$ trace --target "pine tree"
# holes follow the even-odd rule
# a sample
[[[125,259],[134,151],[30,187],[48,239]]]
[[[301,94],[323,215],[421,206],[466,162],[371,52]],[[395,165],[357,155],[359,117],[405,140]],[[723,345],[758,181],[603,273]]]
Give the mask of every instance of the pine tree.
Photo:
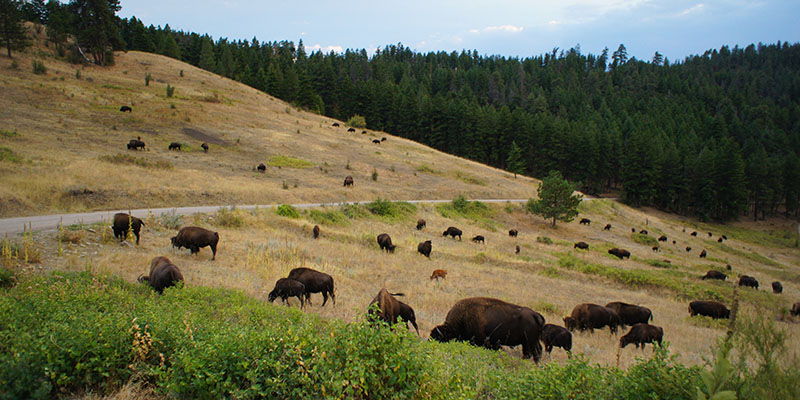
[[[79,45],[87,50],[91,54],[95,64],[104,65],[113,63],[113,50],[122,48],[122,41],[119,33],[116,14],[121,8],[119,0],[72,0],[70,7],[76,16],[77,25],[74,30]]]
[[[515,141],[512,141],[511,148],[510,148],[506,162],[507,167],[506,168],[508,171],[513,173],[515,178],[517,174],[524,174],[526,170],[526,164],[524,159],[522,156],[522,151]]]
[[[22,16],[20,9],[22,3],[17,0],[0,0],[0,42],[4,43],[7,50],[8,58],[12,57],[12,50],[21,50],[28,46],[27,31],[23,23]]]
[[[213,48],[213,44],[210,37],[206,36],[202,36],[199,57],[199,61],[198,66],[203,69],[209,71],[214,71],[216,64],[214,56]]]
[[[578,214],[578,207],[582,200],[583,196],[578,194],[573,195],[574,188],[567,180],[563,179],[561,173],[557,171],[551,171],[549,175],[539,184],[538,192],[539,200],[529,199],[527,206],[527,211],[541,216],[545,219],[552,219],[552,225],[556,228],[556,221],[569,222],[573,220]]]

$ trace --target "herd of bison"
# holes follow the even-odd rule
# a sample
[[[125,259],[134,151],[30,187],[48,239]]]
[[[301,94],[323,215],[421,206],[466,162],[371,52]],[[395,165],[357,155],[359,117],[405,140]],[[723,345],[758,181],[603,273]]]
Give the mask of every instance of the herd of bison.
[[[619,347],[623,348],[630,344],[643,349],[648,342],[661,344],[664,333],[662,328],[649,324],[655,319],[649,308],[622,302],[612,302],[605,305],[586,303],[576,305],[569,316],[563,317],[564,327],[546,323],[543,316],[530,308],[487,297],[473,297],[460,300],[452,306],[443,323],[432,329],[430,339],[444,342],[455,340],[463,341],[490,349],[521,345],[523,358],[532,358],[538,362],[542,353],[542,344],[548,353],[557,346],[570,353],[572,346],[572,332],[576,330],[583,332],[608,327],[611,334],[617,334],[619,327],[631,326],[630,330],[619,339]],[[328,274],[308,268],[294,268],[286,278],[279,279],[268,296],[270,303],[279,298],[289,306],[289,297],[298,297],[301,309],[311,304],[311,293],[322,293],[324,307],[329,297],[335,305],[334,278]],[[372,300],[367,311],[372,321],[411,323],[419,336],[415,313],[411,306],[397,299],[404,293],[391,293],[384,288]],[[172,247],[187,248],[195,255],[203,247],[210,247],[215,260],[219,234],[200,227],[190,226],[181,228],[171,240]],[[165,256],[153,258],[148,276],[139,276],[139,282],[148,284],[158,293],[184,279],[179,269]],[[135,235],[137,245],[143,220],[124,213],[114,215],[112,228],[115,236],[121,240],[126,238],[129,230]],[[719,301],[691,301],[688,310],[691,315],[701,315],[713,318],[730,318],[730,310]],[[376,236],[379,248],[393,254],[396,247],[386,232]],[[739,286],[758,288],[758,281],[743,274],[739,279]],[[432,252],[432,242],[428,240],[419,244],[417,251],[428,258]],[[727,275],[721,271],[712,270],[700,279],[726,280]],[[462,230],[449,226],[441,235],[461,240]],[[630,258],[630,251],[614,248],[607,252],[621,259]],[[439,269],[433,271],[430,280],[446,279],[447,270]],[[790,314],[800,316],[800,302],[794,304]],[[783,288],[779,281],[772,284],[774,293],[781,293]],[[427,223],[421,218],[416,225],[417,230],[426,229]],[[317,239],[321,233],[318,225],[313,227],[313,238]],[[574,247],[578,249],[588,249],[589,245],[579,241]],[[484,236],[476,235],[471,241],[484,243]],[[520,233],[513,228],[508,234],[515,237]],[[579,223],[589,225],[591,221],[584,218]],[[660,236],[659,241],[667,241],[666,236]],[[611,230],[611,225],[606,225],[603,230]]]

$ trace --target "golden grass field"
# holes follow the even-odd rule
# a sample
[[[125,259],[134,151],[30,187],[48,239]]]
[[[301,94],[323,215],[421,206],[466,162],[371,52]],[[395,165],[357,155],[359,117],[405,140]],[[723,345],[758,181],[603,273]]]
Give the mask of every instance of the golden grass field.
[[[230,287],[264,300],[278,278],[286,276],[293,267],[305,266],[332,274],[336,285],[336,305],[321,306],[321,296],[316,294],[306,312],[349,321],[361,319],[368,304],[381,287],[407,294],[402,300],[414,308],[423,338],[442,321],[452,304],[465,297],[488,296],[531,307],[558,325],[577,303],[623,301],[650,307],[679,361],[689,365],[702,364],[726,326],[687,316],[688,298],[683,298],[673,286],[625,283],[566,267],[563,258],[661,277],[682,284],[729,291],[738,272],[758,278],[761,291],[741,290],[744,315],[773,318],[800,298],[800,255],[792,223],[783,220],[723,225],[706,224],[649,209],[633,209],[611,200],[590,200],[581,205],[581,217],[591,218],[593,224],[561,223],[553,229],[547,221],[526,213],[519,204],[490,205],[486,219],[444,218],[433,204],[418,205],[416,214],[393,220],[369,216],[321,226],[323,232],[317,241],[310,238],[314,222],[306,209],[298,220],[277,216],[273,208],[208,215],[183,216],[182,223],[217,230],[221,238],[215,262],[208,247],[195,256],[171,248],[169,240],[176,230],[163,227],[157,214],[145,220],[140,246],[118,245],[107,228],[83,227],[74,232],[34,234],[33,240],[41,254],[41,263],[24,265],[28,270],[90,270],[118,275],[131,282],[148,270],[151,258],[164,254],[182,269],[187,285]],[[450,199],[461,193],[470,198],[533,198],[539,182],[445,154],[382,132],[346,134],[346,127],[333,128],[331,119],[299,111],[269,96],[175,60],[141,52],[117,53],[114,68],[78,67],[48,58],[41,48],[15,57],[20,69],[10,70],[11,59],[0,57],[0,129],[17,135],[0,135],[0,144],[20,157],[20,161],[0,161],[0,217],[92,210],[221,204],[257,204],[307,202],[370,201],[378,197],[393,199]],[[572,348],[600,364],[615,365],[619,338],[604,329],[591,334],[575,334]],[[109,163],[99,158],[120,153],[171,164],[173,168],[163,169]],[[312,168],[269,167],[263,176],[252,169],[275,156],[285,156],[313,162]],[[658,253],[632,239],[631,228],[647,229],[652,237],[669,236]],[[722,268],[731,263],[734,275],[725,283],[699,280],[710,267]],[[186,128],[202,132],[218,141],[207,155],[199,150],[200,141],[186,134]],[[651,353],[628,347],[621,352],[619,364],[622,368]],[[399,248],[393,255],[380,251],[374,238],[385,231]],[[781,323],[789,334],[789,347],[795,357],[800,346],[800,332],[795,324]],[[140,135],[150,149],[145,152],[127,151],[124,144]],[[441,237],[441,232],[450,225],[464,230],[463,242]],[[622,261],[605,254],[612,246],[631,250],[632,259]],[[417,244],[427,239],[434,243],[430,260],[415,252]],[[46,75],[33,75],[30,66],[33,58],[42,59],[49,70]],[[428,279],[433,269],[447,269],[448,277],[439,284]],[[166,149],[172,140],[189,144],[191,151],[171,152]],[[768,287],[774,279],[784,282],[784,294],[774,295]],[[563,362],[566,353],[557,348],[544,362]],[[669,261],[674,268],[655,268],[647,260]],[[345,175],[354,175],[355,188],[341,187]],[[166,83],[177,86],[175,98],[165,98]],[[591,244],[587,252],[572,249],[576,240]],[[486,236],[486,244],[475,244],[468,239],[478,234]],[[419,232],[415,228],[417,218],[427,219],[427,228]],[[537,236],[551,237],[553,244],[537,243]],[[133,113],[118,112],[120,105],[132,105]],[[147,71],[154,77],[148,88],[143,85]],[[369,141],[384,136],[389,139],[378,146]],[[519,238],[508,237],[507,230],[518,228]],[[239,228],[223,221],[231,218],[242,222]],[[708,259],[697,258],[701,249],[709,251]],[[726,234],[730,240],[717,244],[718,235]],[[380,174],[376,182],[370,179],[373,168]],[[612,224],[612,231],[602,231],[606,223]],[[508,351],[518,357],[520,348]]]

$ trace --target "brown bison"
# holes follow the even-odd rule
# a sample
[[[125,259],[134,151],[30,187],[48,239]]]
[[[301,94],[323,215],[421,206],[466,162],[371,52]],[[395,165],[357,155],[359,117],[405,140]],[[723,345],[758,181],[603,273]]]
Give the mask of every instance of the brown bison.
[[[346,131],[349,133],[354,133],[356,132],[355,128],[351,127]]]
[[[719,302],[715,301],[692,301],[689,306],[689,311],[691,316],[698,315],[708,316],[717,319],[730,318],[730,310],[726,306]]]
[[[182,148],[182,144],[178,142],[171,142],[168,147],[168,150],[176,150],[180,151]]]
[[[431,240],[427,240],[427,241],[419,243],[418,246],[418,252],[423,255],[429,258],[430,258],[430,254],[432,249],[432,242]]]
[[[723,241],[724,240],[720,237],[719,239],[718,237],[718,243],[722,243]]]
[[[707,252],[704,248],[704,251],[703,249],[699,255],[700,258],[706,258],[707,256]]]
[[[460,241],[461,239],[462,232],[460,229],[453,227],[449,227],[443,232],[442,236],[451,236],[454,240],[457,235]]]
[[[445,279],[447,274],[447,271],[443,269],[437,269],[432,272],[432,274],[429,280],[437,279],[437,281],[440,279]]]
[[[141,283],[146,282],[160,294],[163,294],[163,290],[168,287],[176,286],[176,282],[183,282],[184,279],[180,271],[167,257],[160,256],[154,258],[151,262],[150,272],[148,276],[139,275],[138,282]]]
[[[545,347],[545,351],[549,353],[552,351],[553,347],[560,347],[570,353],[572,344],[572,334],[566,328],[552,324],[546,324],[542,331],[541,340]]]
[[[640,234],[648,235],[648,231],[643,229],[641,231],[640,229]]]
[[[515,254],[519,254],[521,250],[519,245],[516,245],[515,248]]]
[[[716,280],[720,280],[725,281],[727,277],[727,275],[719,271],[714,270],[710,270],[700,279],[704,280],[711,279]]]
[[[693,231],[690,235],[695,237],[697,236],[697,232],[695,231]]]
[[[471,239],[473,242],[478,243],[485,243],[485,239],[484,236],[480,235],[477,235]]]
[[[266,170],[266,165],[262,163],[260,163],[256,168],[258,172],[264,173]]]
[[[417,230],[421,230],[426,227],[426,221],[423,219],[418,219],[416,227]]]
[[[518,230],[516,229],[512,229],[508,231],[509,235],[509,236],[513,237],[517,237],[518,235]]]
[[[287,278],[281,278],[276,282],[275,287],[268,295],[269,302],[273,302],[276,298],[280,297],[287,306],[291,306],[288,299],[290,297],[297,297],[301,304],[301,309],[304,308],[304,297],[306,294],[305,285],[302,283],[293,279]]]
[[[527,307],[520,306],[496,299],[483,297],[474,297],[458,301],[447,314],[444,324],[434,327],[430,334],[430,338],[442,342],[447,342],[452,340],[467,341],[473,345],[495,350],[499,349],[501,345],[512,346],[522,345],[523,358],[533,358],[537,363],[540,358],[542,350],[539,340],[546,321],[543,316]]]
[[[341,125],[337,122],[335,122],[331,124],[333,125],[331,126],[335,127],[339,127]]]
[[[330,275],[309,268],[299,267],[291,270],[288,276],[288,278],[301,282],[305,287],[306,292],[305,293],[306,302],[311,305],[310,293],[321,293],[323,297],[323,301],[322,306],[325,306],[329,295],[335,306],[334,280]]]
[[[583,224],[590,225],[591,221],[591,220],[587,218],[583,218],[578,222],[581,224]]]
[[[578,329],[582,331],[589,330],[592,332],[597,329],[608,326],[611,334],[616,334],[617,328],[620,324],[620,319],[618,314],[612,309],[595,304],[587,303],[576,305],[570,316],[563,318],[566,328],[571,331]]]
[[[686,252],[691,252],[692,248],[687,246],[686,249],[685,247]]]
[[[653,246],[652,249],[653,252],[658,252],[660,248],[658,247],[660,246]]]
[[[383,287],[371,302],[368,311],[369,315],[373,318],[381,320],[390,324],[396,323],[398,317],[407,324],[410,321],[419,336],[419,332],[416,320],[414,310],[408,305],[394,298],[394,296],[404,296],[404,293],[390,293]],[[377,307],[372,305],[377,303]]]
[[[667,242],[668,239],[667,236],[663,235],[658,238],[658,241]]]
[[[611,224],[607,224],[603,229],[609,231],[610,231],[612,227]]]
[[[313,234],[313,238],[316,239],[318,238],[320,233],[320,229],[318,225],[315,225],[313,228],[312,232]]]
[[[800,302],[796,302],[795,304],[794,302],[792,309],[791,308],[790,314],[794,316],[800,316]]]
[[[587,250],[589,249],[589,245],[586,243],[581,241],[574,244],[574,249],[578,249]]]
[[[620,348],[624,348],[629,344],[635,344],[638,349],[640,346],[643,351],[647,343],[654,343],[662,344],[663,334],[663,329],[657,326],[649,325],[645,323],[639,323],[632,326],[629,332],[620,338]]]
[[[345,177],[343,186],[345,187],[354,185],[353,177],[348,175],[348,176]]]
[[[129,106],[123,105],[125,106],[121,106],[119,111],[122,112],[132,112],[132,108]]]
[[[208,246],[212,249],[212,260],[215,260],[216,251],[219,238],[218,233],[199,227],[193,226],[189,226],[180,229],[177,235],[171,238],[172,246],[179,249],[183,247],[190,249],[192,255],[199,253],[199,249]]]
[[[641,323],[646,324],[653,320],[653,316],[651,310],[648,308],[622,302],[611,302],[606,305],[606,307],[612,309],[618,314],[621,324],[632,326]]]
[[[609,250],[608,249],[608,253],[615,256],[619,258],[619,259],[630,258],[630,252],[626,250],[617,248],[613,248]]]
[[[384,233],[377,235],[377,241],[381,250],[384,250],[388,252],[393,253],[396,247],[396,246],[392,244],[391,238],[388,234]]]
[[[746,275],[742,275],[739,280],[738,283],[739,286],[743,286],[752,287],[756,289],[760,288],[759,287],[759,282],[753,277],[748,276]]]
[[[774,282],[772,282],[771,286],[772,284],[773,293],[778,294],[782,293],[783,288],[781,282],[777,281]]]
[[[127,149],[130,150],[136,150],[140,149],[144,151],[145,149],[145,143],[139,139],[131,139],[127,145]]]
[[[204,142],[205,143],[202,143],[200,147],[202,148],[205,153],[207,153],[209,149],[209,148],[208,144]]]
[[[375,140],[372,140],[372,143],[376,144],[380,144],[381,142],[381,141],[377,139],[373,139]]]
[[[141,226],[145,225],[142,220],[125,213],[116,213],[113,218],[112,228],[115,238],[118,238],[121,242],[125,240],[130,229],[133,232],[136,238],[136,243],[138,246],[140,239],[140,232]]]

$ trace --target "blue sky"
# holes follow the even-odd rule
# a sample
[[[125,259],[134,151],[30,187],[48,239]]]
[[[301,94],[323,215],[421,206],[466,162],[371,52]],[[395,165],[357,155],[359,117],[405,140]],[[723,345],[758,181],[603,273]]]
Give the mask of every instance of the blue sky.
[[[800,0],[678,0],[666,1],[644,0],[500,0],[490,1],[456,0],[432,1],[412,0],[392,2],[352,0],[324,1],[292,0],[288,1],[204,0],[185,1],[165,0],[121,0],[120,17],[136,16],[147,25],[169,25],[174,29],[211,34],[214,38],[249,39],[256,37],[261,41],[302,40],[308,51],[320,49],[326,52],[366,48],[370,53],[377,47],[400,43],[418,52],[476,50],[481,54],[527,57],[549,52],[554,48],[567,49],[580,45],[582,53],[599,54],[605,46],[612,52],[623,42],[630,56],[649,60],[657,50],[671,60],[681,60],[687,56],[725,45],[744,47],[751,43],[799,42],[800,35]]]

